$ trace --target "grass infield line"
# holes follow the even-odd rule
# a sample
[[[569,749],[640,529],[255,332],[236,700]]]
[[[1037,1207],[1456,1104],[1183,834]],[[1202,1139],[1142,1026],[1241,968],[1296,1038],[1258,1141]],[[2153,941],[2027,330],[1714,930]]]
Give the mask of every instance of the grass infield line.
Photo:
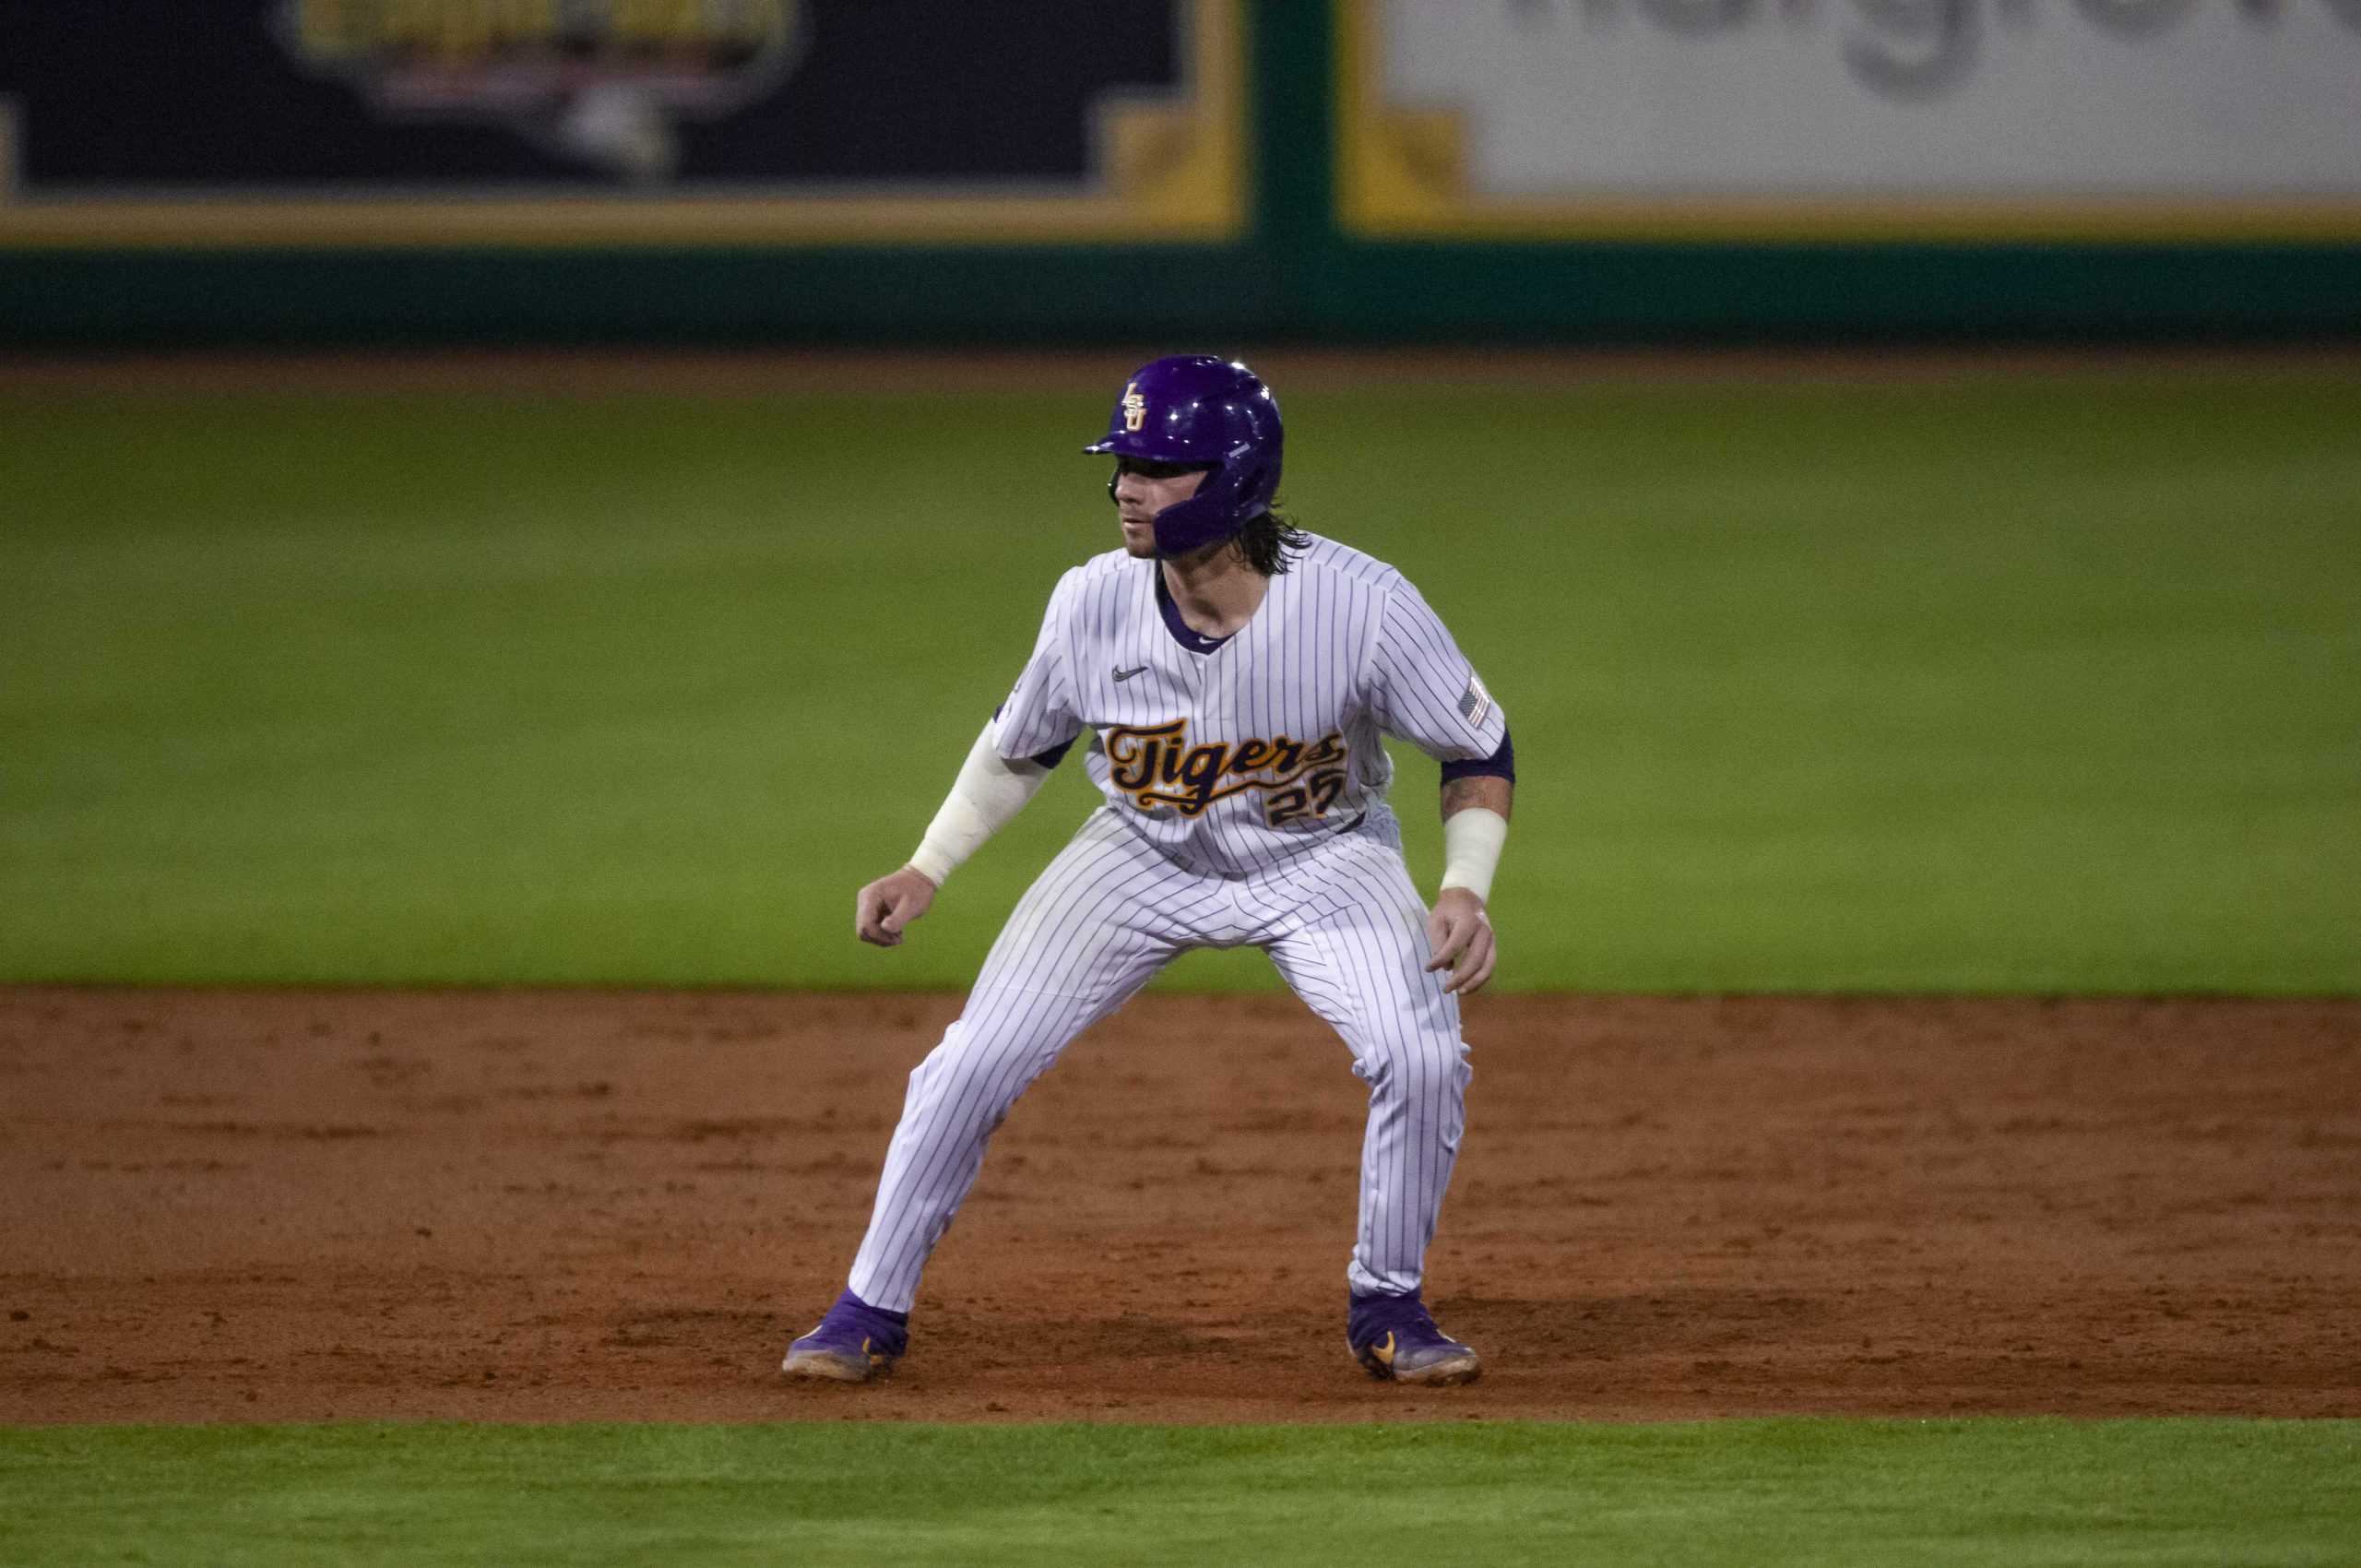
[[[1100,1562],[1290,1562],[1296,1563],[1594,1562],[1624,1564],[2144,1564],[2323,1565],[2347,1562],[2361,1533],[2361,1421],[1996,1420],[1905,1422],[1795,1419],[1631,1426],[1488,1423],[1216,1428],[927,1425],[76,1427],[0,1429],[0,1560],[16,1562],[457,1563]]]

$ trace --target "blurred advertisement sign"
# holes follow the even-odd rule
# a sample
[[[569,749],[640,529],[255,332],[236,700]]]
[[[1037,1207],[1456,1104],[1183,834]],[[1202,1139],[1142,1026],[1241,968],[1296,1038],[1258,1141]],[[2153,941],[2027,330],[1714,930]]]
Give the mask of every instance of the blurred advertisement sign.
[[[1586,238],[2351,239],[2361,235],[2361,0],[1339,0],[1340,208],[1346,227],[1364,233]]]
[[[636,180],[660,183],[678,173],[681,151],[673,126],[684,117],[714,120],[777,90],[791,66],[801,6],[793,0],[474,0],[427,6],[409,0],[283,0],[276,31],[290,55],[314,73],[345,81],[373,107],[390,116],[444,117],[505,125],[562,154]]]
[[[117,0],[106,6],[13,6],[0,13],[0,244],[362,247],[398,245],[977,244],[1232,240],[1246,220],[1243,0],[1044,0],[1020,6],[948,5],[937,0],[253,0],[198,7],[170,0]]]

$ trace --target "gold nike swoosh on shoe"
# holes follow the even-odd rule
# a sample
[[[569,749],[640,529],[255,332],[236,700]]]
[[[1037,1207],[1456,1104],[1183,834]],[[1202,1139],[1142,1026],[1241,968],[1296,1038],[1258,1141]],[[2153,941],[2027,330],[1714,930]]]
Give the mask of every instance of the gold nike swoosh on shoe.
[[[1382,1345],[1374,1342],[1370,1347],[1370,1353],[1384,1366],[1391,1368],[1394,1362],[1396,1350],[1394,1334],[1390,1330]]]

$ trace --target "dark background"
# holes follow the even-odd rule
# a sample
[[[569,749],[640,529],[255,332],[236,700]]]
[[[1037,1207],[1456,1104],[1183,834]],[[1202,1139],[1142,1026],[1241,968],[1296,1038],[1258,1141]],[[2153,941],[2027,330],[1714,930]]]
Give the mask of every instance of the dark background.
[[[1252,0],[1247,17],[1252,102],[1250,223],[1232,244],[997,243],[987,207],[966,243],[609,247],[86,249],[0,244],[0,348],[138,350],[230,346],[1091,344],[1111,341],[1595,343],[2309,342],[2361,339],[2361,246],[2348,242],[1370,242],[1341,232],[1333,217],[1332,6],[1311,0]],[[753,161],[780,184],[900,180],[987,196],[1006,182],[1081,172],[1091,96],[1169,80],[1174,69],[1172,5],[966,5],[825,0],[805,9],[811,53],[774,100],[727,124],[683,126],[688,184],[743,177]],[[616,189],[613,179],[552,158],[500,126],[393,127],[371,121],[350,86],[304,78],[260,32],[155,0],[108,8],[18,6],[0,11],[0,86],[23,95],[24,200],[100,174],[160,183],[314,178],[330,165],[358,184],[441,176]]]
[[[0,91],[20,98],[18,189],[30,196],[77,184],[230,187],[250,195],[279,185],[521,184],[611,188],[613,179],[539,148],[501,125],[388,121],[370,108],[358,86],[313,74],[273,36],[274,0],[194,6],[170,0],[117,0],[100,6],[14,6],[0,15]],[[1065,0],[970,6],[931,0],[803,0],[799,58],[788,78],[747,106],[710,124],[682,120],[681,186],[774,180],[812,184],[924,179],[1070,179],[1088,172],[1088,107],[1109,89],[1169,89],[1177,66],[1171,0],[1110,5]]]

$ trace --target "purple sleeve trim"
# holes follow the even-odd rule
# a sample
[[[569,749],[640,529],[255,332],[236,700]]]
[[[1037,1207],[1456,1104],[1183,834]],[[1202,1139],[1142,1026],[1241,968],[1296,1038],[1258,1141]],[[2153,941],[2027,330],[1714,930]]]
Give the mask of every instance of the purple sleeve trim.
[[[1499,777],[1514,783],[1515,773],[1513,738],[1504,727],[1502,742],[1497,751],[1488,758],[1443,763],[1441,771],[1442,781],[1446,784],[1459,778],[1482,776]]]
[[[1047,769],[1055,769],[1079,737],[1078,733],[1074,738],[1032,755],[1029,760]],[[993,719],[998,719],[1004,704],[994,708]]]

